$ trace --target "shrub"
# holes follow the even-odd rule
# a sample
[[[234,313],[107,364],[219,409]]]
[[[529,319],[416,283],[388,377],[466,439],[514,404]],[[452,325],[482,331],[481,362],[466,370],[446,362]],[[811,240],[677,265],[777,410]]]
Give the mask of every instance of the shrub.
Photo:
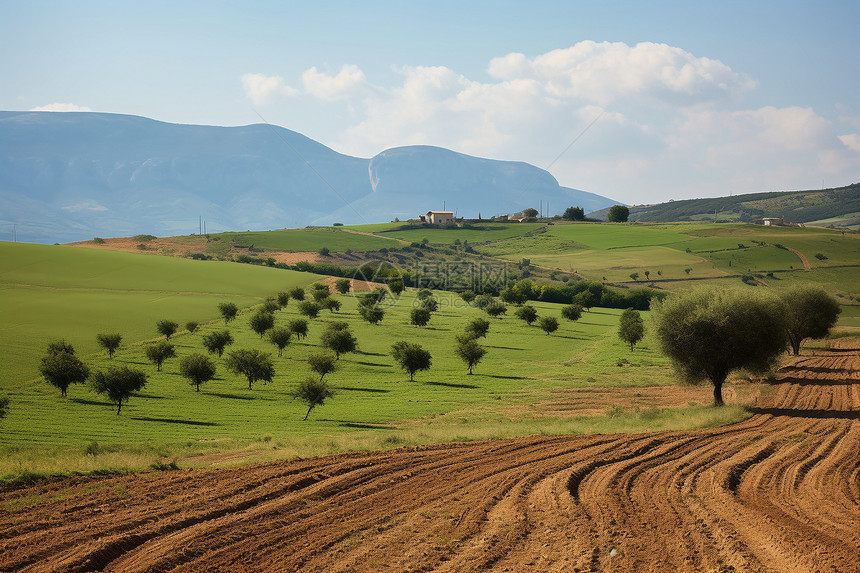
[[[192,334],[197,331],[199,326],[198,322],[194,321],[188,321],[185,326],[187,331]]]

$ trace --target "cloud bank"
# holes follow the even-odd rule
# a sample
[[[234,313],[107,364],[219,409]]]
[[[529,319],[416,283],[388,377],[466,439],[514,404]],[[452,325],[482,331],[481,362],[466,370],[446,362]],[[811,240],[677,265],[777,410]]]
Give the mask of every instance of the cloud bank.
[[[93,111],[88,107],[80,106],[70,103],[58,103],[56,102],[51,104],[30,109],[29,111],[39,111],[62,112],[88,112]]]
[[[281,77],[250,73],[242,78],[247,97],[255,103],[277,106],[284,97],[302,97],[332,108],[332,114],[348,108],[351,120],[325,142],[342,152],[368,157],[388,147],[413,144],[433,144],[476,155],[529,162],[550,170],[564,184],[632,203],[745,192],[818,187],[823,178],[847,183],[860,179],[860,139],[856,132],[858,118],[848,113],[830,121],[811,108],[798,106],[745,108],[744,97],[756,89],[756,81],[718,60],[694,55],[678,47],[649,42],[635,44],[586,41],[532,57],[516,52],[491,59],[485,71],[489,80],[469,78],[445,66],[404,66],[396,71],[401,81],[394,85],[374,85],[359,67],[345,64],[335,76],[311,67],[301,75],[301,88],[289,87]]]

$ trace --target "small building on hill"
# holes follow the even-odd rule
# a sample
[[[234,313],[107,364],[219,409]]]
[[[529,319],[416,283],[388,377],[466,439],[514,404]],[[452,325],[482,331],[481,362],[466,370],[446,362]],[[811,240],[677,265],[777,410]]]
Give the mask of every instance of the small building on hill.
[[[431,224],[445,224],[454,221],[454,213],[450,211],[428,211],[426,215],[421,215],[420,218],[421,222]]]
[[[764,218],[762,219],[764,226],[786,226],[785,220],[783,216],[779,218]]]

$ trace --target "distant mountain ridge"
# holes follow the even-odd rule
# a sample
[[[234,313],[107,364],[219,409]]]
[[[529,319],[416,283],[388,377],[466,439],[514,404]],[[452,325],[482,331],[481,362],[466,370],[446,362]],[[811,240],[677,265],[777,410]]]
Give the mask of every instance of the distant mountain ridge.
[[[787,223],[810,223],[826,226],[853,228],[860,228],[860,182],[844,187],[816,190],[756,193],[712,198],[671,201],[654,205],[631,206],[629,220],[647,222],[692,221],[702,220],[728,222],[759,222],[764,218],[784,218]],[[605,221],[608,209],[602,209],[588,215]]]
[[[605,197],[561,186],[549,172],[525,163],[476,158],[434,146],[393,147],[368,160],[344,155],[289,129],[263,124],[234,127],[171,124],[137,116],[98,113],[20,112],[4,111],[0,113],[0,239],[10,239],[13,224],[19,242],[65,242],[101,236],[124,236],[146,233],[160,235],[188,234],[197,231],[199,217],[206,219],[208,231],[285,228],[312,225],[353,224],[413,218],[429,210],[445,207],[464,217],[490,216],[550,204],[555,214],[574,204],[590,211],[617,203]]]

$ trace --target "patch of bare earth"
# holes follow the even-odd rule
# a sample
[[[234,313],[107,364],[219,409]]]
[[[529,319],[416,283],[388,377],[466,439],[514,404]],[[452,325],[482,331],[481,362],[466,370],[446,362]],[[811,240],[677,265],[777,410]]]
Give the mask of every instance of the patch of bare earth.
[[[522,438],[341,455],[226,469],[194,469],[116,477],[70,477],[24,488],[0,490],[0,501],[7,510],[0,521],[0,571],[317,571],[428,571],[449,572],[502,571],[686,571],[849,572],[860,568],[860,353],[835,351],[826,356],[803,356],[781,371],[771,393],[746,422],[700,431]]]

